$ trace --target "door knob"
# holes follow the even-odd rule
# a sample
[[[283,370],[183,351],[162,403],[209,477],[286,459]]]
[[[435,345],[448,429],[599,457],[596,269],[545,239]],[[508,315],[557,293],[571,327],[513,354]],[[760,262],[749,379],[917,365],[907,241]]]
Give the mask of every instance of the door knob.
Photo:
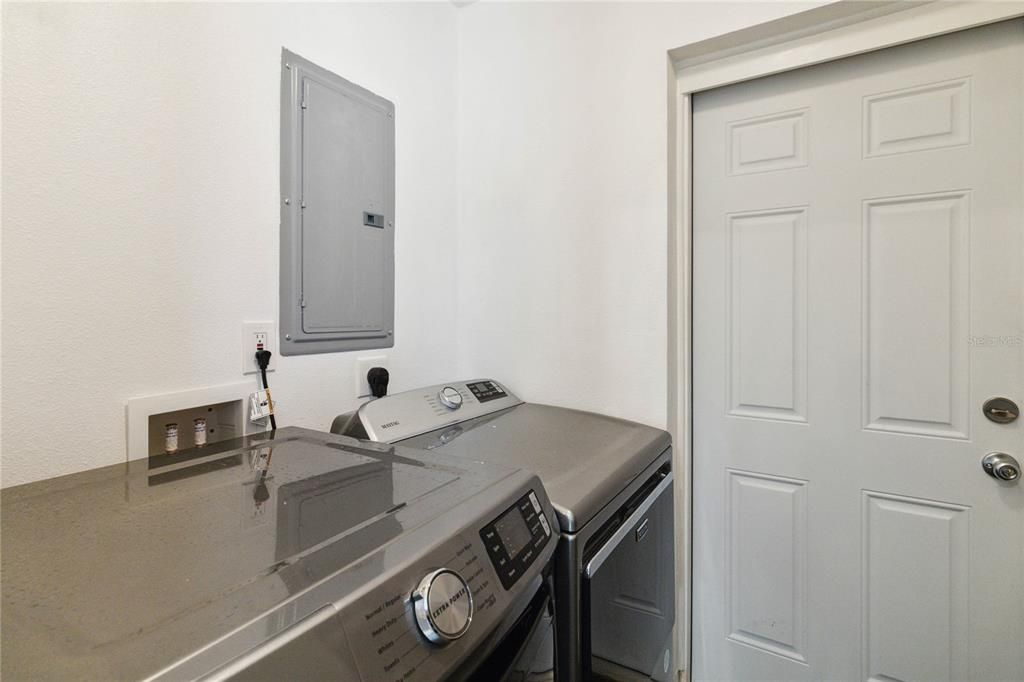
[[[982,460],[983,469],[994,478],[1004,481],[1013,482],[1020,478],[1021,474],[1021,469],[1019,464],[1015,458],[1005,453],[994,452],[986,455]]]

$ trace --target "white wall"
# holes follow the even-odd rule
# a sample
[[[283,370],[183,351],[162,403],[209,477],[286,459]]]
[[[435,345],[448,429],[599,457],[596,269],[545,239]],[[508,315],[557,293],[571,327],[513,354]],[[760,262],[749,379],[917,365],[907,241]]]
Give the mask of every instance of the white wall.
[[[669,49],[824,4],[819,2],[785,3],[643,3],[491,4],[484,1],[460,10],[459,293],[460,375],[502,378],[525,399],[596,410],[661,426],[666,424],[667,194],[666,53]]]
[[[817,3],[474,4],[460,10],[441,4],[3,4],[2,469],[3,486],[124,461],[124,404],[128,398],[238,381],[240,321],[277,318],[279,55],[284,46],[396,102],[398,108],[396,347],[390,352],[394,391],[460,376],[490,375],[506,381],[527,399],[594,409],[659,425],[666,423],[666,50],[807,8]],[[336,413],[356,406],[352,391],[354,353],[280,359],[271,379],[282,423],[325,428]]]
[[[6,486],[125,460],[125,403],[127,398],[240,381],[239,322],[277,318],[279,90],[280,50],[284,46],[394,101],[397,107],[396,346],[390,353],[395,390],[441,381],[455,373],[455,349],[449,344],[456,322],[450,293],[455,287],[456,10],[450,3],[403,5],[241,4],[3,4],[2,483]],[[326,429],[335,413],[354,407],[352,354],[280,358],[271,379],[282,423]]]

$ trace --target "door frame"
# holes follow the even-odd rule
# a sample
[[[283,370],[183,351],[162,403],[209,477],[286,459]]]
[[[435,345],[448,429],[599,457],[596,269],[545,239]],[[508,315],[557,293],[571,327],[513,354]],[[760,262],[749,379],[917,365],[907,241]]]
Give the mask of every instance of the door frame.
[[[676,487],[676,535],[685,541],[676,543],[677,591],[676,665],[678,679],[688,680],[691,667],[692,539],[692,336],[692,96],[697,92],[1010,19],[1024,16],[1024,1],[996,2],[892,0],[872,3],[841,1],[671,50],[667,52],[668,192],[668,427],[675,445],[673,468],[687,483]]]

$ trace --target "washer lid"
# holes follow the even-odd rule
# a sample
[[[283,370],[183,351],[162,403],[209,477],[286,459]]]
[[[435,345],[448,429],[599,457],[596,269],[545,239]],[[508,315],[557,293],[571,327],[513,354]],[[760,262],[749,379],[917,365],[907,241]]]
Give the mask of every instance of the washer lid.
[[[529,470],[538,474],[550,496],[563,532],[575,533],[591,519],[614,497],[671,445],[670,435],[665,431],[634,422],[593,413],[552,406],[523,403],[518,405],[401,441],[402,445],[433,450]]]

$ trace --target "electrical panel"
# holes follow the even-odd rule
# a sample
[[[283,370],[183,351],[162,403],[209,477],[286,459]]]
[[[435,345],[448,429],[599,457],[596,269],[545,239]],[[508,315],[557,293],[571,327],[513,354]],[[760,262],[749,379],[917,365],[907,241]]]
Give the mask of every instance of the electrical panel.
[[[394,104],[288,51],[282,53],[281,152],[280,350],[284,356],[390,347],[394,346],[394,257],[395,151]]]

